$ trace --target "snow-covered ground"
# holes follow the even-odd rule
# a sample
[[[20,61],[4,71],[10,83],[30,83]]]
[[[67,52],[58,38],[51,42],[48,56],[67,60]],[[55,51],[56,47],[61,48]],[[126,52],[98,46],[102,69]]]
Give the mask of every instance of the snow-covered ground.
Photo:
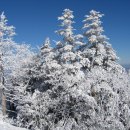
[[[2,115],[0,110],[0,130],[28,130],[26,129],[17,127],[10,125],[12,124],[7,123],[2,120]]]
[[[5,122],[3,122],[0,118],[0,130],[27,130],[27,129],[16,127],[9,124]]]

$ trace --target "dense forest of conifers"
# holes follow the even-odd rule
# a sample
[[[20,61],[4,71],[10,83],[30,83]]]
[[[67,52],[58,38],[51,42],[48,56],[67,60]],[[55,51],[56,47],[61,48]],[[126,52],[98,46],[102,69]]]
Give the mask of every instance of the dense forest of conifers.
[[[0,16],[0,84],[2,104],[2,112],[4,116],[8,114],[8,120],[12,120],[12,124],[34,130],[130,130],[130,76],[122,66],[118,62],[118,57],[115,52],[104,33],[101,19],[104,15],[99,12],[92,10],[85,17],[83,21],[83,34],[75,34],[75,29],[73,28],[74,20],[73,10],[65,9],[62,14],[58,19],[60,22],[60,27],[56,32],[59,36],[59,41],[56,41],[54,47],[52,47],[52,39],[46,38],[44,43],[38,52],[34,52],[28,44],[19,44],[14,41],[13,37],[15,34],[15,27],[7,25],[7,20],[3,12]]]

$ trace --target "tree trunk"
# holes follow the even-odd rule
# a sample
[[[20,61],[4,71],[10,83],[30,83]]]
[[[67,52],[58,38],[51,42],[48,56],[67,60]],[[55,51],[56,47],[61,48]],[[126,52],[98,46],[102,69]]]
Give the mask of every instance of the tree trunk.
[[[6,115],[6,97],[3,91],[2,94],[2,111],[3,115]]]
[[[0,57],[0,85],[2,92],[2,96],[1,94],[2,98],[1,96],[2,100],[2,111],[3,115],[6,115],[6,101],[5,90],[4,86],[5,88],[5,84],[4,71],[3,66],[2,61],[3,63],[2,58],[3,54],[1,54]]]

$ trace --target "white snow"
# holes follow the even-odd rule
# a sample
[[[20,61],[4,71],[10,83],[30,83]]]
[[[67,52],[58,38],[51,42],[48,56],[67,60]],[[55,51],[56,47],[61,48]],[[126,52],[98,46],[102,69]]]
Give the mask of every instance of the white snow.
[[[2,120],[2,117],[0,113],[0,130],[26,130],[28,129],[16,127],[7,123]]]
[[[3,122],[3,118],[1,110],[0,109],[0,130],[26,130],[28,129],[16,127],[4,121]],[[1,105],[0,108],[1,109]]]

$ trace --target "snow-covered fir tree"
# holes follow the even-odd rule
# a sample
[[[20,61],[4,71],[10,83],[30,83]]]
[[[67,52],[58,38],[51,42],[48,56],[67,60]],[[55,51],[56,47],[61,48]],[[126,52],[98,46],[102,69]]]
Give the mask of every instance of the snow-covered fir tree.
[[[47,109],[48,111],[47,105],[49,108],[49,102],[44,99],[45,97],[44,93],[48,94],[48,90],[50,90],[56,85],[58,81],[57,81],[59,73],[59,70],[61,70],[60,66],[55,59],[55,55],[51,46],[49,38],[48,37],[45,41],[45,42],[41,48],[40,53],[36,58],[34,62],[34,66],[33,67],[27,69],[31,72],[30,73],[28,76],[29,77],[26,82],[25,80],[22,86],[23,86],[24,90],[20,92],[20,100],[18,97],[16,100],[18,103],[17,108],[16,108],[18,112],[17,121],[17,123],[19,126],[28,127],[32,129],[35,129],[42,128],[46,127],[46,120],[44,119],[47,114]],[[25,120],[23,123],[22,119]],[[44,113],[44,109],[46,110]],[[48,99],[50,98],[48,97],[47,97]],[[25,76],[27,75],[26,73]],[[44,122],[42,121],[45,120]],[[28,110],[29,108],[29,112]]]
[[[129,127],[129,115],[130,117],[129,108],[129,98],[126,96],[128,95],[127,88],[129,91],[129,82],[128,77],[124,69],[121,65],[120,66],[116,60],[119,58],[117,57],[115,52],[111,46],[108,42],[108,38],[104,35],[102,34],[103,32],[103,27],[101,27],[101,23],[102,23],[100,19],[103,15],[96,11],[92,10],[91,12],[90,10],[90,15],[86,15],[85,21],[84,19],[85,24],[83,28],[87,31],[84,32],[85,37],[89,38],[88,39],[88,45],[86,46],[82,49],[83,53],[82,52],[83,57],[87,57],[90,61],[91,67],[91,71],[87,71],[86,76],[85,74],[87,81],[91,84],[87,87],[90,91],[91,96],[94,97],[95,100],[99,109],[98,110],[96,119],[99,120],[97,125],[97,129],[128,129]],[[127,113],[124,117],[124,112],[122,111],[127,111]],[[127,123],[123,123],[127,121]]]
[[[60,56],[59,56],[61,61],[65,63],[75,62],[74,61],[76,60],[76,56],[75,52],[78,47],[78,46],[83,45],[82,38],[83,40],[83,36],[79,34],[77,35],[75,35],[73,31],[75,30],[72,25],[72,24],[76,22],[73,21],[74,18],[73,11],[69,10],[70,9],[65,9],[63,12],[61,17],[57,17],[59,18],[57,19],[62,21],[60,25],[63,28],[55,32],[58,33],[61,37],[62,35],[63,40],[62,41],[58,41],[57,43],[58,53]]]
[[[34,54],[29,50],[29,46],[25,44],[23,45],[22,43],[21,45],[16,43],[13,41],[13,37],[15,34],[15,29],[13,26],[9,26],[7,22],[7,18],[5,16],[3,12],[0,16],[0,61],[1,61],[0,65],[1,69],[0,71],[1,75],[0,74],[1,78],[0,82],[1,84],[0,86],[2,90],[2,98],[3,114],[6,114],[7,106],[6,107],[7,102],[9,102],[8,106],[11,102],[11,93],[9,92],[13,91],[13,87],[12,82],[13,78],[18,76],[19,72],[21,72],[23,71],[22,66],[24,66],[26,62],[28,62],[27,58],[31,57]],[[9,105],[8,107],[10,107]]]
[[[63,46],[59,49],[58,53],[59,53],[60,62],[62,61],[64,63],[70,62],[75,60],[75,54],[72,52],[73,48],[74,40],[73,29],[74,31],[72,24],[74,23],[73,18],[74,18],[73,13],[74,12],[68,9],[65,9],[63,13],[63,16],[59,17],[58,16],[58,20],[61,20],[62,21],[60,25],[62,28],[63,26],[63,28],[55,32],[57,33],[61,36],[63,37],[63,41],[58,41],[57,45],[58,43],[58,46],[60,42],[62,45]]]
[[[0,78],[1,78],[1,82],[0,86],[2,93],[2,108],[4,116],[6,113],[6,102],[5,89],[7,89],[7,84],[9,85],[8,81],[10,76],[8,76],[11,70],[10,68],[12,65],[11,61],[13,60],[12,58],[13,54],[12,56],[13,49],[11,49],[15,46],[13,41],[12,40],[12,36],[14,36],[15,35],[14,28],[13,26],[8,26],[7,24],[7,20],[3,12],[0,16],[0,61],[1,61],[0,65],[1,71],[0,69],[1,73]]]
[[[90,15],[86,15],[85,18],[86,19],[82,22],[86,22],[85,23],[83,27],[84,31],[84,35],[87,39],[88,40],[88,44],[82,48],[82,54],[85,59],[86,57],[88,62],[89,60],[91,63],[91,67],[95,64],[97,64],[102,65],[105,51],[104,46],[105,45],[101,45],[106,43],[107,37],[101,33],[104,31],[102,27],[101,26],[101,22],[100,18],[104,15],[99,13],[93,10],[91,12],[90,10]]]

